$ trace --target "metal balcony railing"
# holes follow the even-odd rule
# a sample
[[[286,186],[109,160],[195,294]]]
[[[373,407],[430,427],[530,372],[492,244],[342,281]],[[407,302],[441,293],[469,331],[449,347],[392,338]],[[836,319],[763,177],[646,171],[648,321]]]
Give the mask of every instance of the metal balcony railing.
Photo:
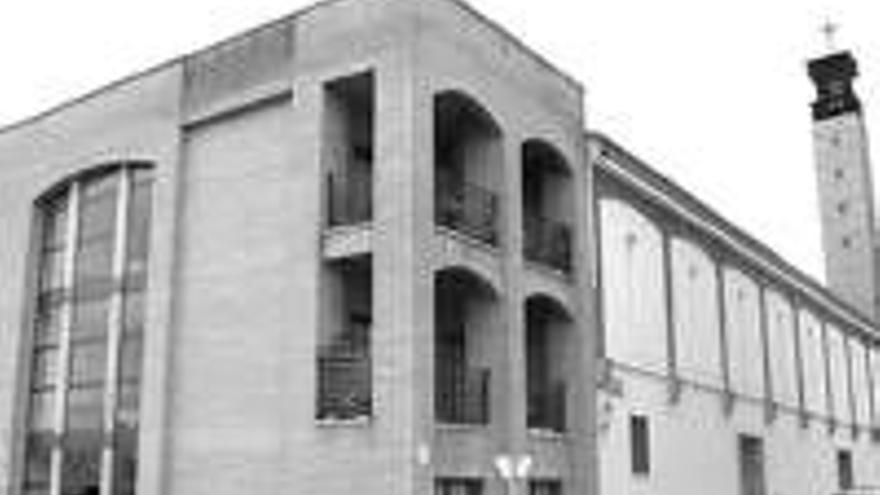
[[[480,368],[468,369],[463,366],[438,366],[436,379],[435,400],[435,412],[438,422],[454,424],[488,424],[490,415],[490,373],[488,369]]]
[[[552,220],[526,212],[524,219],[524,234],[523,245],[524,255],[526,259],[548,265],[556,269],[567,272],[571,269],[572,239],[572,231],[570,226],[564,222]]]
[[[498,198],[497,194],[483,187],[465,182],[445,179],[438,175],[435,191],[435,222],[440,225],[462,233],[488,244],[496,245],[498,240]]]
[[[371,221],[373,214],[373,199],[372,174],[367,171],[357,171],[353,169],[343,173],[332,172],[327,175],[328,225],[332,227],[346,225],[352,225]]]
[[[540,429],[561,432],[565,431],[566,425],[566,385],[560,381],[529,393],[527,409],[527,427],[534,429]]]
[[[529,495],[562,495],[563,493],[561,481],[548,479],[534,479],[529,481]]]
[[[317,415],[319,419],[349,420],[361,417],[369,417],[372,413],[372,368],[369,353],[366,349],[353,349],[348,346],[331,346],[320,351],[317,360],[318,398],[317,399]]]

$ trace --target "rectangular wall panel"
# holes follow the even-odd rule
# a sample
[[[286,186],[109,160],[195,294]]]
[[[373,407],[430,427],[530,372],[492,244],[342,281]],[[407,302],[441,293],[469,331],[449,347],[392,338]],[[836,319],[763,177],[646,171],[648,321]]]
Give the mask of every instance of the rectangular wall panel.
[[[794,314],[790,302],[777,292],[772,290],[767,292],[765,299],[766,313],[767,336],[770,358],[771,377],[774,399],[778,403],[795,408],[798,404],[798,395],[796,351],[794,337]]]

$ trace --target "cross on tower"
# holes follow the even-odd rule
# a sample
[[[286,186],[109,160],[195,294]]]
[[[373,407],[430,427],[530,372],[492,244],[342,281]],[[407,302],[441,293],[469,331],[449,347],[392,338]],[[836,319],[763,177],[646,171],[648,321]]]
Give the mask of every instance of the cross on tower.
[[[830,20],[826,20],[826,22],[821,26],[821,31],[825,38],[826,46],[829,52],[835,51],[835,38],[840,27],[837,23],[835,23]]]

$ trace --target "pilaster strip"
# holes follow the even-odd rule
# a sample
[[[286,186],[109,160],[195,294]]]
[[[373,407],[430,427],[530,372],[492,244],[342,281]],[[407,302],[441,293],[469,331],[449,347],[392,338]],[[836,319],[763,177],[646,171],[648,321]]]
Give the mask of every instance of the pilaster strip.
[[[596,298],[596,306],[595,311],[596,317],[596,321],[599,327],[597,332],[596,353],[597,357],[601,363],[607,361],[607,343],[605,319],[605,299],[603,281],[603,275],[602,262],[603,258],[602,241],[602,230],[601,213],[602,201],[606,199],[606,195],[597,192],[593,210],[594,234],[594,270]],[[605,374],[606,370],[602,370],[603,375],[601,379],[606,379]]]
[[[71,345],[71,336],[73,320],[73,302],[71,298],[65,300],[62,304],[60,312],[59,359],[55,385],[55,407],[53,421],[53,429],[55,436],[61,440],[53,447],[50,460],[50,495],[61,495],[63,438],[67,415],[67,402],[66,397],[69,386],[69,381]],[[75,277],[76,246],[79,233],[79,218],[80,186],[78,182],[73,182],[68,190],[67,218],[63,264],[62,286],[67,291],[74,287]]]
[[[727,322],[727,311],[725,299],[724,260],[721,256],[713,258],[713,262],[716,278],[716,298],[718,313],[719,344],[720,360],[724,393],[722,399],[723,410],[725,414],[729,415],[732,411],[734,403],[730,372],[729,344]]]
[[[844,334],[844,346],[846,362],[847,388],[848,401],[850,406],[850,418],[853,437],[856,438],[859,432],[858,421],[858,416],[856,394],[854,379],[854,373],[853,366],[854,362],[851,338]]]
[[[671,245],[671,237],[669,229],[661,226],[662,257],[665,315],[667,346],[667,369],[669,380],[669,399],[671,403],[677,403],[680,398],[681,386],[678,371],[677,360],[677,348],[675,330],[675,308],[673,259]]]
[[[866,340],[862,342],[862,348],[865,356],[864,363],[865,367],[867,392],[869,401],[869,418],[866,419],[866,425],[872,430],[880,427],[880,424],[875,423],[875,418],[877,418],[878,408],[880,399],[875,395],[876,387],[875,377],[873,372],[874,364],[874,355],[872,351],[872,343]]]
[[[759,329],[760,328],[762,350],[765,406],[765,417],[768,422],[772,422],[775,418],[776,409],[774,400],[775,394],[771,365],[772,361],[772,350],[770,345],[769,332],[769,322],[768,324],[769,313],[767,309],[767,285],[763,282],[758,282]]]
[[[791,296],[789,299],[792,310],[793,318],[793,322],[792,327],[794,336],[795,368],[800,423],[803,428],[807,426],[809,417],[806,405],[805,376],[804,355],[801,334],[801,306],[800,299],[796,296]]]
[[[836,426],[835,418],[834,395],[831,367],[831,359],[829,349],[829,343],[827,326],[823,318],[819,318],[820,332],[822,342],[820,347],[822,351],[824,367],[826,410],[828,421],[829,431],[833,433]]]
[[[101,456],[100,488],[102,494],[113,494],[113,471],[115,452],[114,441],[116,412],[118,400],[118,390],[121,350],[120,346],[123,329],[124,278],[127,261],[128,215],[131,190],[131,170],[124,167],[119,174],[119,180],[116,209],[114,247],[111,270],[113,280],[121,281],[118,287],[111,295],[107,321],[108,336],[106,369],[105,374],[103,433],[105,441]]]

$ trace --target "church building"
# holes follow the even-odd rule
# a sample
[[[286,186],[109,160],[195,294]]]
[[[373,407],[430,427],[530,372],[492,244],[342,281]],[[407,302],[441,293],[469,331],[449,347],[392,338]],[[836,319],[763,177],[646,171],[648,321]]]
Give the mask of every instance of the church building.
[[[0,459],[0,495],[267,495],[309,493],[328,495],[583,495],[606,494],[831,495],[880,486],[880,345],[874,208],[862,108],[851,84],[858,66],[847,51],[822,57],[808,65],[818,93],[812,109],[829,286],[815,281],[588,123],[583,85],[461,0],[328,0],[124,79],[0,130]]]
[[[880,341],[876,323],[876,267],[873,193],[863,114],[851,82],[857,74],[856,61],[849,52],[838,52],[812,60],[807,69],[818,93],[812,105],[814,141],[828,287],[823,287],[611,139],[596,133],[588,135],[595,190],[595,250],[598,262],[600,386],[597,421],[601,493],[716,494],[723,495],[880,493]]]

